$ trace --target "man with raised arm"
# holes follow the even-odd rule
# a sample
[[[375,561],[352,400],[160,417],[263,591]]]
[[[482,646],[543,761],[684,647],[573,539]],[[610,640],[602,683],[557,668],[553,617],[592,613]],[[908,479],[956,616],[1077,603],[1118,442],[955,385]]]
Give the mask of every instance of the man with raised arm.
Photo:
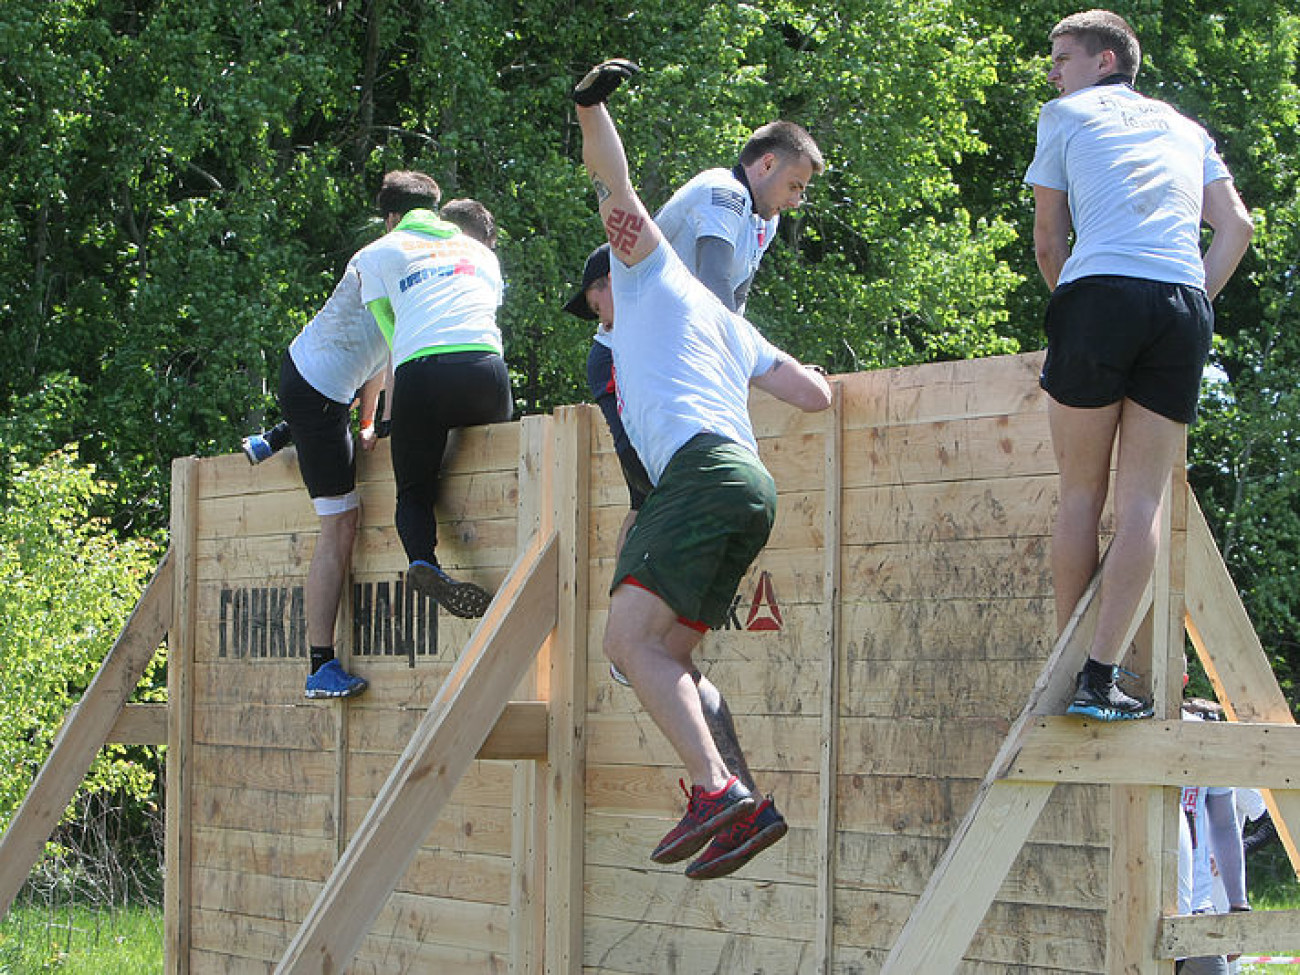
[[[691,780],[687,813],[651,854],[656,863],[673,863],[692,856],[713,837],[755,809],[756,799],[722,759],[706,723],[695,681],[692,655],[704,632],[723,621],[742,576],[768,539],[775,511],[775,485],[759,458],[746,403],[750,384],[808,412],[827,408],[831,393],[825,378],[767,342],[748,321],[731,311],[689,271],[657,228],[631,185],[622,144],[603,102],[636,67],[616,59],[595,66],[572,93],[583,138],[583,159],[596,191],[600,214],[611,247],[610,286],[617,319],[612,344],[622,419],[653,486],[618,557],[604,642],[606,655],[629,680],[640,701],[677,752]],[[716,876],[707,853],[686,869],[693,878]]]

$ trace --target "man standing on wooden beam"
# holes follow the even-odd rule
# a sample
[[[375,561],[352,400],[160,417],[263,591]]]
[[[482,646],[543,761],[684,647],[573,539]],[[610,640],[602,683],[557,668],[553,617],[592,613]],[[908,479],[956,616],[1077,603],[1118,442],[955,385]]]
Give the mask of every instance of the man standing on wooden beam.
[[[776,487],[759,458],[746,403],[750,384],[808,412],[828,408],[832,395],[824,377],[768,343],[749,322],[728,308],[687,269],[652,220],[632,186],[621,141],[603,102],[637,67],[617,59],[596,66],[580,81],[573,93],[583,137],[583,159],[596,191],[601,218],[611,246],[610,285],[617,318],[612,347],[622,419],[653,486],[617,559],[604,644],[607,657],[628,679],[642,704],[681,758],[692,781],[687,812],[650,855],[657,863],[675,863],[693,855],[713,837],[755,809],[756,798],[726,765],[709,731],[694,678],[693,652],[708,628],[722,624],[742,576],[766,542],[775,513]],[[686,870],[694,878],[714,877],[707,853]]]
[[[1213,322],[1212,301],[1233,274],[1252,237],[1252,222],[1209,135],[1165,103],[1141,96],[1132,88],[1140,63],[1140,43],[1127,21],[1110,11],[1092,10],[1065,17],[1050,33],[1052,63],[1047,78],[1061,94],[1040,110],[1035,157],[1025,177],[1036,198],[1034,234],[1037,263],[1052,294],[1046,317],[1048,351],[1040,385],[1050,395],[1049,418],[1060,475],[1060,501],[1053,537],[1052,568],[1058,627],[1064,629],[1098,566],[1098,527],[1107,495],[1113,444],[1119,442],[1115,484],[1115,533],[1102,574],[1098,622],[1069,712],[1107,721],[1151,717],[1152,703],[1129,696],[1116,686],[1124,638],[1155,565],[1162,494],[1196,412],[1199,384],[1210,346]],[[1209,249],[1200,253],[1201,222],[1214,230]]]

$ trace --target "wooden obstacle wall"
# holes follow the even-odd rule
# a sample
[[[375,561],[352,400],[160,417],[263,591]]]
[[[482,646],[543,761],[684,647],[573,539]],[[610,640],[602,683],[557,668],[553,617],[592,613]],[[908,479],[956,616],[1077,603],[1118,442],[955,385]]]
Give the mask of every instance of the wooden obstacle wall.
[[[1057,476],[1035,354],[839,376],[835,409],[806,416],[758,393],[752,403],[762,454],[781,491],[775,533],[743,583],[729,625],[705,638],[698,662],[727,698],[759,785],[772,793],[791,826],[789,837],[730,878],[696,884],[646,856],[681,812],[680,765],[630,691],[610,681],[600,652],[615,539],[628,502],[608,435],[595,408],[580,407],[460,434],[443,493],[439,552],[450,571],[496,589],[538,532],[559,531],[559,626],[520,687],[507,713],[408,861],[381,843],[369,857],[401,874],[358,946],[347,972],[824,972],[880,972],[1037,679],[1056,637],[1047,563]],[[385,444],[360,462],[363,521],[339,631],[348,666],[370,680],[370,692],[352,702],[304,702],[305,652],[300,594],[317,524],[289,450],[252,469],[241,456],[176,462],[174,474],[174,596],[170,661],[168,971],[274,972],[323,891],[347,892],[330,877],[476,628],[408,594]],[[1108,971],[1112,815],[1108,788],[1082,783],[1057,785],[963,956],[969,974]]]

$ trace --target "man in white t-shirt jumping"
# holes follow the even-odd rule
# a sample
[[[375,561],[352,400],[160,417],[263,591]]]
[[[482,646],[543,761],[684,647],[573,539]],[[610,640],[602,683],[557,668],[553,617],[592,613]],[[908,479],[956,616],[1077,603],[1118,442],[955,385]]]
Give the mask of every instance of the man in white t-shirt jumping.
[[[1052,65],[1047,78],[1061,94],[1040,110],[1035,157],[1025,176],[1035,198],[1034,240],[1038,265],[1052,294],[1046,317],[1048,351],[1040,384],[1049,395],[1049,418],[1060,475],[1060,502],[1053,536],[1052,565],[1058,628],[1063,631],[1099,564],[1098,526],[1108,492],[1112,448],[1119,439],[1115,484],[1115,533],[1102,573],[1098,621],[1069,712],[1105,721],[1150,717],[1151,703],[1128,695],[1115,685],[1126,631],[1154,567],[1162,495],[1196,409],[1200,377],[1209,353],[1213,321],[1211,302],[1227,282],[1245,252],[1252,233],[1251,220],[1216,149],[1202,128],[1164,103],[1139,95],[1132,87],[1141,60],[1137,37],[1122,17],[1101,9],[1065,17],[1050,33]],[[1200,253],[1201,222],[1215,231],[1207,252]]]
[[[600,215],[611,246],[610,283],[616,318],[613,346],[620,410],[629,437],[653,485],[617,559],[604,642],[606,655],[628,679],[642,704],[683,761],[692,783],[686,815],[659,843],[651,858],[660,863],[681,862],[756,808],[756,798],[724,763],[705,720],[693,675],[693,653],[704,632],[722,622],[741,579],[769,536],[775,511],[775,485],[760,461],[747,407],[751,384],[806,411],[827,409],[831,392],[825,378],[767,342],[749,322],[729,309],[694,276],[668,244],[631,185],[623,146],[603,101],[636,67],[617,59],[594,67],[572,93],[583,138],[583,160],[597,193]],[[687,876],[702,879],[729,872],[708,851],[686,869]]]

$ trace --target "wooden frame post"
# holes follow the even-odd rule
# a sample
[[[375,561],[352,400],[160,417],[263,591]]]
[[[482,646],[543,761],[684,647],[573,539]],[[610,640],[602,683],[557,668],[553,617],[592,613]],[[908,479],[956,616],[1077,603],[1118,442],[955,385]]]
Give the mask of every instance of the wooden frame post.
[[[191,813],[193,773],[193,679],[197,622],[197,589],[198,463],[196,457],[185,457],[173,462],[171,508],[173,568],[174,573],[172,623],[168,636],[168,749],[166,779],[164,913],[164,944],[165,970],[171,975],[188,975],[190,964],[191,918],[190,902],[192,866],[191,845]]]

